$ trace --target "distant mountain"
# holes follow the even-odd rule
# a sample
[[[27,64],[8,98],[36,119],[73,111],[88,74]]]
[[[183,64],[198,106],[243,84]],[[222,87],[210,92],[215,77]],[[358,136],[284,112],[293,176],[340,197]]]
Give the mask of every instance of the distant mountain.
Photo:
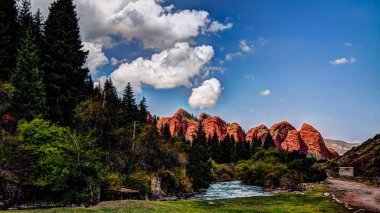
[[[336,177],[338,167],[354,167],[355,176],[374,177],[380,177],[380,134],[375,136],[375,137],[364,142],[360,145],[351,149],[351,150],[347,152],[343,155],[326,164],[329,174]]]
[[[340,140],[324,139],[325,144],[328,148],[332,148],[340,155],[342,155],[353,148],[358,146],[362,143],[350,143]]]
[[[247,133],[236,123],[227,123],[218,116],[213,116],[203,113],[197,118],[187,112],[183,109],[179,109],[172,117],[161,118],[157,123],[157,128],[161,133],[166,127],[169,129],[171,136],[184,135],[188,140],[192,140],[198,133],[200,126],[208,138],[215,136],[221,141],[227,136],[231,137],[236,141],[247,141],[260,140],[263,144],[269,135],[272,137],[277,148],[281,148],[290,151],[296,150],[307,154],[311,154],[324,159],[331,159],[339,156],[335,149],[327,148],[321,135],[315,128],[308,124],[304,123],[299,131],[297,129],[285,120],[275,124],[269,129],[263,124],[257,127],[250,129]]]

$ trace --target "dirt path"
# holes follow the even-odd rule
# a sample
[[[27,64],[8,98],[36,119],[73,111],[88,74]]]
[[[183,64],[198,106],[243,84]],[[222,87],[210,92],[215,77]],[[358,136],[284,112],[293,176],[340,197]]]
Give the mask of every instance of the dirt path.
[[[348,181],[333,179],[327,179],[332,184],[327,185],[333,190],[345,192],[341,199],[347,202],[353,206],[362,208],[373,211],[380,212],[380,187],[366,185],[364,184]]]

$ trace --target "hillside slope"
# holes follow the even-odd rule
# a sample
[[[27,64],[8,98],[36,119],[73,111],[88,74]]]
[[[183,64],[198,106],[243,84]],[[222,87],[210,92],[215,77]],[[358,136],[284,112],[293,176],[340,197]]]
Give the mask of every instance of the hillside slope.
[[[340,155],[342,155],[353,148],[358,146],[361,144],[359,143],[350,143],[340,140],[324,139],[324,141],[326,145],[328,148],[332,148]]]
[[[354,167],[355,176],[373,177],[380,176],[380,133],[373,138],[366,141],[359,146],[354,148],[347,152],[343,155],[329,163],[328,168],[329,173],[335,175],[338,167],[343,167],[347,166],[350,167]]]

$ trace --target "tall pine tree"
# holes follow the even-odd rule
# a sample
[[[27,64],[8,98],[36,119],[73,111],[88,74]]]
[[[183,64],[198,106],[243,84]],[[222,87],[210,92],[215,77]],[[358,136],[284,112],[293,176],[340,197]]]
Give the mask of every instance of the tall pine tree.
[[[273,148],[275,147],[275,143],[271,135],[269,133],[265,140],[263,146],[264,149],[268,149],[272,147]]]
[[[11,80],[16,89],[14,93],[12,108],[14,112],[18,118],[24,118],[30,120],[36,117],[37,115],[45,113],[45,107],[46,99],[44,86],[43,81],[43,74],[39,67],[40,60],[38,55],[38,51],[37,47],[34,43],[30,30],[25,32],[24,38],[21,41],[21,46],[18,52],[16,68],[12,75]]]
[[[31,10],[31,1],[29,0],[22,0],[21,3],[21,5],[18,16],[19,28],[19,34],[20,38],[23,38],[26,32],[31,30],[32,28],[33,30],[33,16]]]
[[[87,68],[83,68],[88,52],[83,50],[78,21],[77,14],[72,0],[57,0],[51,4],[50,11],[45,23],[45,35],[43,53],[43,68],[45,72],[44,79],[46,85],[47,97],[47,104],[49,108],[49,115],[50,119],[66,124],[71,124],[73,119],[73,110],[78,103],[86,99],[89,93],[88,79],[89,71]]]
[[[138,120],[138,107],[137,107],[134,94],[131,84],[128,81],[128,83],[124,90],[123,95],[122,102],[124,113],[124,120],[126,123],[130,123]]]
[[[43,38],[44,34],[43,30],[44,26],[44,19],[43,15],[38,8],[36,12],[33,16],[33,23],[32,28],[35,41],[35,43],[38,47],[39,50],[42,50],[43,44]]]
[[[211,164],[209,160],[210,154],[207,148],[206,136],[200,124],[200,126],[197,137],[193,141],[190,149],[189,156],[189,164],[187,170],[189,175],[193,181],[193,185],[194,189],[208,188],[211,180],[211,174],[210,172],[211,168]]]
[[[145,97],[143,97],[139,104],[138,111],[139,118],[138,119],[140,123],[146,123],[147,121],[148,112],[147,107],[146,101]]]
[[[6,81],[10,80],[11,74],[15,68],[16,64],[17,49],[18,39],[18,28],[17,15],[16,0],[1,0],[0,3],[0,81]]]

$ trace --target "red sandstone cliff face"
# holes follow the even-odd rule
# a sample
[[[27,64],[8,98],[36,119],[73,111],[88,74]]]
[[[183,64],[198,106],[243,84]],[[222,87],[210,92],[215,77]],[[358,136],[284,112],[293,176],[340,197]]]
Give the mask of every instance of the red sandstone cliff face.
[[[255,140],[261,140],[262,145],[263,144],[265,140],[269,133],[269,130],[265,125],[261,124],[261,125],[251,129],[248,131],[245,139],[247,140],[245,141],[251,142]]]
[[[203,129],[207,138],[212,137],[215,133],[219,139],[219,140],[223,140],[227,134],[227,124],[221,119],[217,116],[213,116],[215,117],[209,117],[202,121],[202,123]]]
[[[157,123],[157,127],[160,132],[162,129],[163,125],[168,125],[172,136],[179,135],[180,129],[187,139],[190,140],[197,136],[201,122],[207,138],[216,134],[219,140],[223,140],[228,134],[234,137],[235,141],[243,141],[244,139],[251,142],[255,139],[259,139],[263,143],[268,135],[271,134],[276,145],[279,148],[290,151],[297,150],[307,154],[314,154],[319,157],[329,159],[338,156],[335,150],[331,150],[327,149],[320,133],[313,127],[307,124],[303,124],[301,130],[297,131],[290,123],[283,121],[273,125],[269,130],[264,124],[257,127],[250,129],[246,135],[245,134],[243,129],[236,123],[228,124],[220,118],[216,116],[211,116],[204,113],[200,114],[199,119],[193,117],[182,108],[175,113],[173,117],[165,118],[160,119]]]
[[[199,120],[202,121],[210,117],[211,116],[205,113],[201,113],[199,117]]]
[[[307,155],[308,149],[305,143],[301,139],[299,131],[295,130],[290,130],[289,132],[288,130],[287,136],[284,142],[281,143],[281,148],[290,152],[296,150],[301,152]]]
[[[300,132],[300,136],[308,148],[308,153],[310,154],[314,154],[320,158],[331,159],[333,156],[327,148],[324,143],[323,139],[321,135],[315,128],[308,124],[304,123],[301,128]]]
[[[243,130],[240,125],[236,123],[231,123],[233,124],[228,125],[227,130],[227,134],[233,137],[234,137],[234,138],[236,142],[240,141],[244,141],[245,139],[245,134]]]
[[[187,139],[192,141],[198,134],[200,123],[197,121],[193,120],[189,120],[188,122],[188,126],[186,132],[185,131],[185,136]]]
[[[286,138],[289,130],[297,130],[291,124],[286,121],[281,121],[281,122],[274,124],[270,129],[270,133],[274,141],[277,148],[281,148],[281,144]]]

